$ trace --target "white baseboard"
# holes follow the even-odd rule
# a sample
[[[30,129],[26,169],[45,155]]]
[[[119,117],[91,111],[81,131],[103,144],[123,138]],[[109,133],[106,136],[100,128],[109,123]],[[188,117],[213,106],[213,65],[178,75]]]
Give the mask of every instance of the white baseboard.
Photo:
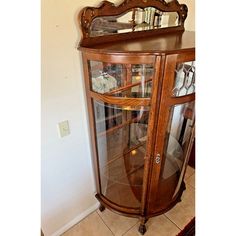
[[[98,209],[99,205],[99,203],[96,203],[96,204],[86,210],[77,216],[72,220],[65,225],[61,228],[52,234],[51,236],[59,236],[61,235],[73,226],[83,219],[94,211]]]

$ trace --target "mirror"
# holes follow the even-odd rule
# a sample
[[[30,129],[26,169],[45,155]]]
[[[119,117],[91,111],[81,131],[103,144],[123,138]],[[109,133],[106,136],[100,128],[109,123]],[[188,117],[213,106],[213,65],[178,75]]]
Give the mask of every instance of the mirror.
[[[125,33],[137,31],[143,31],[155,29],[160,28],[174,27],[179,26],[179,16],[177,12],[163,12],[153,7],[147,7],[143,9],[137,8],[132,9],[124,14],[116,16],[107,16],[97,17],[92,21],[90,29],[90,37],[94,37],[106,35]]]

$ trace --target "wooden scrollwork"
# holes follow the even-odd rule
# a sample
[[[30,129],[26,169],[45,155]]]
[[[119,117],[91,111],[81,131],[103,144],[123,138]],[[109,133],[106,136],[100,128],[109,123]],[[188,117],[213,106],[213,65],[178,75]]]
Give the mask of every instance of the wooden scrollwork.
[[[97,44],[103,42],[107,42],[112,41],[118,37],[114,35],[110,35],[95,37],[90,37],[90,33],[91,25],[93,20],[98,17],[116,16],[127,13],[131,9],[139,8],[143,9],[147,7],[153,7],[163,12],[176,12],[179,16],[179,25],[174,28],[169,30],[170,31],[184,30],[184,23],[187,16],[188,9],[185,4],[181,4],[176,0],[167,3],[166,1],[162,0],[124,0],[122,3],[116,6],[115,4],[108,1],[102,1],[98,7],[86,7],[83,9],[81,11],[78,18],[81,28],[82,32],[82,38],[80,42],[80,46],[87,46],[93,44]],[[118,39],[123,39],[130,38],[131,34],[135,34],[134,38],[135,37],[143,37],[143,32],[131,32],[133,33],[120,34]],[[168,29],[154,29],[147,33],[150,35],[159,33],[163,31],[167,31]]]

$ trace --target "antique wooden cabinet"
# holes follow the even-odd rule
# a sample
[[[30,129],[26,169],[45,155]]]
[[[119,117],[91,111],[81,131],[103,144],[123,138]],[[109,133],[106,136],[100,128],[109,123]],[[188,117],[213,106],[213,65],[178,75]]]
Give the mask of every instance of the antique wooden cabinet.
[[[184,31],[184,22],[187,16],[187,6],[176,1],[165,2],[164,0],[127,0],[117,6],[104,0],[99,7],[87,7],[80,12],[79,19],[83,36],[80,42],[79,49],[82,53],[84,70],[84,78],[86,89],[94,168],[96,177],[97,191],[96,197],[101,204],[100,211],[106,207],[116,212],[127,216],[140,218],[139,232],[144,234],[146,230],[145,223],[149,218],[164,213],[173,207],[180,199],[185,188],[184,177],[194,136],[195,65],[195,56],[194,33]]]

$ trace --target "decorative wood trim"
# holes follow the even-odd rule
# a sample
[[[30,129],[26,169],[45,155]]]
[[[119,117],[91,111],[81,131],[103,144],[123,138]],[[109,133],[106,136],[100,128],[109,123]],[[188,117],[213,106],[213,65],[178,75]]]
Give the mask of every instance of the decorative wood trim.
[[[130,217],[136,217],[134,218],[140,217],[141,211],[140,213],[140,208],[135,208],[123,207],[116,204],[110,201],[102,195],[98,194],[95,195],[95,196],[100,203],[102,205],[114,212],[119,214],[122,215]],[[183,181],[179,190],[175,197],[173,199],[168,206],[155,212],[156,213],[149,213],[145,212],[145,215],[146,219],[157,216],[163,214],[168,211],[172,208],[179,202],[181,201],[181,197],[184,190],[186,189],[184,181]]]
[[[141,215],[145,215],[147,212],[147,204],[148,206],[147,199],[148,193],[150,185],[151,169],[153,168],[151,168],[153,161],[153,152],[156,135],[156,132],[153,132],[153,130],[156,130],[157,123],[156,121],[158,116],[158,112],[160,104],[161,87],[162,73],[163,68],[164,64],[163,63],[164,57],[158,57],[157,56],[155,65],[156,71],[153,82],[153,89],[152,93],[150,109],[149,118],[149,125],[147,137],[148,137],[147,142],[146,154],[145,159],[144,167],[143,182],[142,196],[141,205]]]
[[[89,52],[86,52],[86,54],[87,60],[100,61],[107,63],[122,64],[151,64],[155,63],[155,58],[157,58],[153,55],[143,55],[137,54],[127,55],[127,53],[105,54]]]
[[[82,9],[78,17],[78,21],[79,21],[82,33],[82,38],[80,42],[80,46],[89,46],[89,45],[102,43],[112,41],[114,38],[127,39],[132,35],[136,37],[147,37],[141,32],[133,32],[116,35],[109,35],[94,37],[89,37],[89,32],[93,19],[97,17],[106,16],[116,16],[124,14],[133,8],[138,8],[153,7],[161,11],[166,12],[177,12],[179,16],[179,26],[174,27],[170,27],[170,32],[173,31],[184,30],[184,23],[187,16],[188,10],[187,6],[185,4],[181,4],[176,0],[170,1],[172,2],[167,3],[163,0],[124,0],[121,4],[117,6],[113,3],[108,1],[104,1],[97,7],[86,7]],[[148,31],[144,32],[152,32],[152,34],[156,34],[164,30],[165,32],[168,28],[166,29],[155,29]]]
[[[125,215],[127,216],[136,217],[140,215],[140,208],[135,208],[119,206],[118,204],[114,203],[102,195],[100,194],[96,194],[95,196],[99,201],[99,202],[107,208],[118,213],[119,214]]]
[[[111,91],[112,92],[108,92],[104,94],[106,95],[111,95],[127,90],[127,89],[141,85],[141,82],[136,82],[131,84],[130,84],[116,89]],[[150,78],[144,81],[145,84],[149,82],[153,81],[153,78]]]
[[[150,98],[135,98],[117,97],[108,96],[106,95],[97,93],[90,91],[90,95],[91,97],[96,99],[97,100],[103,101],[103,102],[116,105],[127,106],[149,106],[150,104]]]
[[[195,48],[193,49],[191,49],[188,53],[184,52],[186,53],[182,53],[178,54],[176,64],[177,64],[189,61],[195,61]]]
[[[100,136],[108,135],[118,129],[122,129],[121,128],[126,126],[132,123],[139,122],[140,119],[136,118],[132,118],[134,119],[130,119],[126,121],[121,124],[107,130],[103,132],[97,134],[97,137],[102,137]]]
[[[174,97],[168,98],[165,102],[169,105],[176,105],[185,103],[190,102],[195,100],[195,93],[191,94],[179,97]]]

